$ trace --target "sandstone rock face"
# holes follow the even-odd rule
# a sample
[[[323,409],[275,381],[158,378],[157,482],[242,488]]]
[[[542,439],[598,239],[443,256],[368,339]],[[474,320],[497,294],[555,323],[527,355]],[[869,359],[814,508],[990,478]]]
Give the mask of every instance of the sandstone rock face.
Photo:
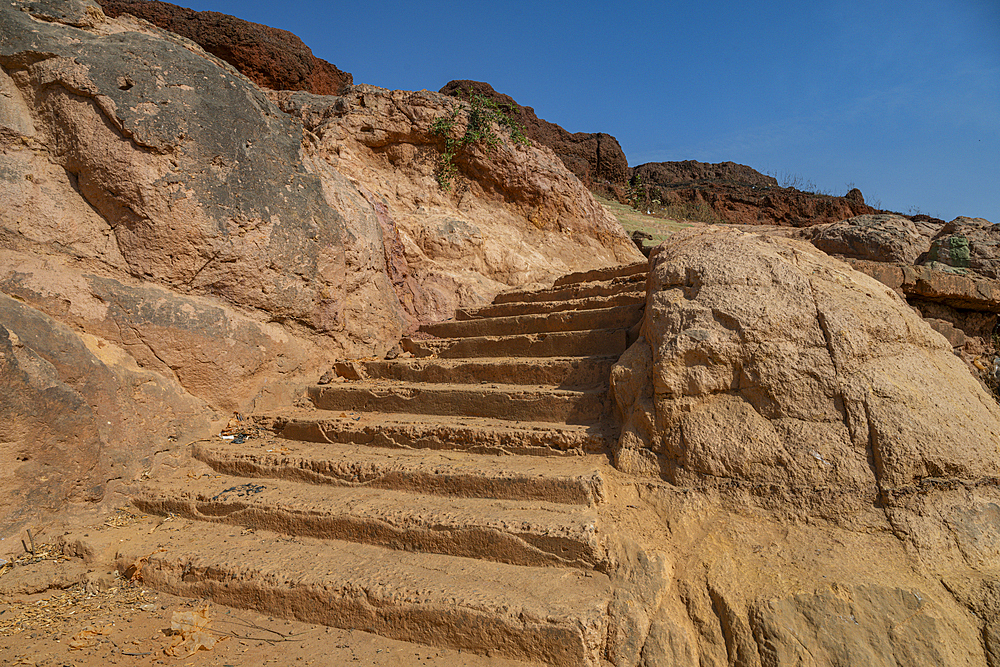
[[[449,318],[457,308],[484,303],[509,286],[550,281],[583,260],[596,267],[631,262],[642,257],[618,223],[545,145],[521,146],[506,138],[493,149],[473,144],[454,158],[460,174],[452,190],[445,192],[436,180],[445,139],[431,132],[434,121],[447,117],[459,102],[441,93],[396,91],[361,85],[338,97],[322,97],[301,93],[272,93],[280,108],[300,119],[315,139],[309,148],[313,170],[321,174],[334,170],[349,174],[361,192],[370,193],[386,236],[395,240],[386,245],[387,259],[400,302],[411,305],[413,318],[425,322]],[[465,114],[454,134],[464,133]]]
[[[960,269],[966,269],[988,278],[996,280],[1000,279],[1000,252],[997,247],[1000,243],[1000,228],[982,218],[959,217],[943,226],[933,238],[925,263],[932,265],[938,263]]]
[[[746,166],[729,162],[718,164],[685,161],[643,164],[630,170],[632,181],[641,180],[642,188],[649,199],[658,199],[663,205],[707,207],[719,221],[737,224],[776,225],[799,227],[835,222],[865,214],[875,214],[875,210],[865,204],[861,193],[856,188],[843,197],[814,194],[780,186],[773,177],[765,176]]]
[[[195,11],[157,0],[99,0],[105,14],[114,18],[126,13],[145,20],[159,27],[192,40],[207,51],[230,64],[261,87],[279,90],[303,90],[317,94],[336,94],[353,83],[352,75],[313,55],[310,49],[296,36],[290,32],[242,20],[232,16],[210,11]]]
[[[558,125],[539,118],[531,107],[521,106],[510,96],[497,92],[487,83],[468,80],[456,80],[448,83],[439,92],[463,98],[471,94],[479,94],[513,110],[513,116],[525,129],[526,135],[533,140],[552,149],[569,169],[588,187],[601,191],[618,191],[627,184],[629,173],[627,159],[616,139],[605,133],[570,133]]]
[[[1000,541],[995,540],[1000,471],[1000,409],[952,353],[951,346],[889,288],[799,241],[713,228],[677,232],[652,255],[642,336],[612,369],[612,389],[623,427],[615,455],[616,467],[653,480],[640,496],[663,516],[676,563],[672,587],[652,624],[643,655],[648,665],[671,659],[683,664],[902,664],[993,665],[991,635],[1000,617],[990,582],[1000,573]]]
[[[479,305],[501,289],[563,272],[610,264],[634,254],[623,232],[549,152],[527,149],[496,160],[468,155],[471,177],[459,195],[433,194],[421,227],[403,227],[396,201],[438,187],[433,178],[434,137],[425,147],[390,142],[370,148],[352,135],[400,122],[389,107],[368,108],[344,131],[342,155],[326,156],[304,137],[302,122],[281,111],[251,80],[188,40],[125,14],[111,19],[92,1],[25,0],[0,6],[0,289],[8,303],[0,323],[5,335],[4,374],[19,390],[0,407],[0,454],[8,472],[2,491],[14,500],[2,510],[4,531],[72,500],[106,497],[110,480],[137,474],[147,452],[183,446],[190,434],[174,425],[183,420],[193,432],[235,411],[261,410],[291,401],[302,382],[331,360],[384,354],[422,314],[449,318],[458,304]],[[385,155],[425,150],[428,182],[399,180]],[[91,380],[79,379],[80,368],[93,368]],[[35,491],[26,480],[48,480]],[[476,221],[501,219],[497,228]]]
[[[919,256],[929,249],[928,239],[921,234],[914,223],[906,217],[889,214],[875,214],[859,216],[829,224],[819,225],[809,228],[812,243],[819,249],[829,254],[857,259],[881,262],[899,262],[913,265]]]
[[[663,474],[676,481],[737,478],[801,489],[835,485],[866,495],[882,490],[907,487],[944,474],[973,481],[1000,472],[1000,407],[977,386],[943,341],[905,303],[883,285],[793,240],[758,237],[726,229],[678,234],[662,247],[652,263],[642,344],[619,369],[625,393],[634,394],[637,376],[650,377],[652,411],[627,422],[623,445],[646,444],[656,456]],[[625,401],[622,414],[630,415],[636,401]],[[960,424],[951,419],[954,414],[969,415]],[[934,377],[925,377],[928,364],[935,368]]]

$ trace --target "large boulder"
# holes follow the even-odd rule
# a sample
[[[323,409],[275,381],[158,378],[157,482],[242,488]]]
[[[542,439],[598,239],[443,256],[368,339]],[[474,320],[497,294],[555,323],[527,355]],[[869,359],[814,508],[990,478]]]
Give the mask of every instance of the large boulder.
[[[520,105],[510,96],[496,91],[487,83],[468,80],[453,80],[441,88],[440,92],[464,99],[472,95],[481,95],[510,110],[514,119],[518,121],[529,138],[552,149],[567,167],[587,186],[598,191],[609,191],[620,190],[626,186],[629,176],[628,162],[617,140],[611,135],[604,133],[571,133],[554,123],[538,118],[533,108]]]
[[[679,232],[660,248],[652,263],[642,341],[630,350],[614,372],[615,389],[626,425],[621,445],[646,449],[645,458],[676,484],[736,479],[786,487],[792,492],[835,486],[849,496],[871,499],[880,490],[905,488],[941,474],[969,481],[1000,474],[1000,408],[977,384],[944,341],[891,289],[799,241],[777,237],[762,237],[724,229]],[[636,384],[651,390],[645,402],[624,399],[636,395]]]
[[[801,241],[722,228],[679,231],[653,252],[642,335],[613,368],[612,390],[623,428],[613,459],[619,468],[636,476],[640,507],[654,507],[662,524],[644,522],[644,531],[666,548],[674,577],[642,648],[643,664],[707,664],[996,665],[1000,618],[996,581],[1000,573],[1000,488],[1000,407],[974,380],[942,336],[931,329],[894,291]]]
[[[261,87],[279,90],[303,90],[317,94],[336,94],[353,83],[353,75],[342,71],[330,63],[314,56],[311,50],[295,35],[287,31],[246,21],[232,16],[211,11],[196,11],[157,0],[98,0],[106,15],[113,17],[129,14],[191,40],[208,52],[226,61]]]
[[[924,262],[932,267],[936,264],[971,271],[982,276],[996,280],[1000,279],[1000,228],[983,218],[959,217],[944,225],[933,238]]]
[[[914,264],[920,255],[928,250],[929,242],[910,219],[895,214],[869,214],[808,228],[811,242],[819,249],[827,253],[847,258],[880,262]]]

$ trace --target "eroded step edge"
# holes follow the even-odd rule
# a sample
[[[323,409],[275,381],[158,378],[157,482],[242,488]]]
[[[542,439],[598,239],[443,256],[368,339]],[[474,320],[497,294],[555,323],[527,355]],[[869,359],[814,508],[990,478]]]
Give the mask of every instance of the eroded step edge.
[[[311,412],[292,416],[276,415],[254,416],[255,423],[285,439],[327,443],[350,443],[372,447],[413,450],[454,450],[487,455],[576,456],[581,453],[606,453],[617,435],[604,425],[583,426],[533,422],[515,422],[461,417],[452,421],[426,416],[427,421],[420,421],[420,416],[388,415],[377,413],[344,413],[344,417],[325,417],[318,413]]]
[[[533,314],[544,314],[556,312],[595,309],[632,305],[644,305],[646,301],[645,288],[607,296],[585,298],[562,301],[519,302],[495,304],[473,309],[456,309],[455,320],[469,320],[493,317],[502,317]]]
[[[222,476],[196,479],[168,479],[151,482],[133,497],[133,504],[145,513],[227,524],[296,536],[353,542],[401,550],[486,560],[524,566],[571,567],[589,569],[597,567],[605,558],[598,536],[595,516],[587,509],[553,512],[559,506],[534,503],[529,506],[478,499],[444,499],[391,491],[321,487],[271,479],[249,484],[239,478]]]
[[[598,309],[559,311],[541,314],[533,314],[465,320],[450,320],[421,326],[419,331],[442,338],[501,336],[540,333],[549,333],[603,329],[629,329],[641,320],[644,305],[625,305]]]
[[[497,358],[451,359],[426,358],[385,360],[362,360],[339,363],[356,367],[355,377],[413,382],[472,384],[477,383],[535,385],[547,385],[563,388],[582,388],[608,384],[611,369],[618,357],[612,356],[595,357],[541,358]]]
[[[514,421],[538,421],[583,424],[598,422],[607,412],[607,392],[602,388],[578,391],[520,387],[515,385],[503,385],[496,389],[488,386],[464,385],[454,387],[414,383],[387,383],[383,384],[354,382],[346,384],[311,386],[307,390],[307,397],[318,410],[422,414],[453,416],[470,415]]]
[[[252,478],[270,478],[321,484],[387,489],[462,498],[488,498],[512,500],[531,500],[592,506],[601,502],[606,497],[604,480],[599,471],[583,462],[561,459],[538,459],[506,461],[497,457],[467,454],[456,461],[454,456],[443,456],[429,452],[421,455],[398,454],[394,455],[372,452],[362,445],[322,445],[298,442],[282,446],[281,441],[251,441],[240,445],[202,441],[192,445],[191,455],[222,474]]]
[[[627,347],[627,331],[623,329],[614,329],[493,337],[479,337],[417,340],[404,337],[400,342],[402,348],[417,357],[437,356],[443,358],[512,357],[564,357],[621,356]]]
[[[124,540],[117,547],[117,567],[121,573],[144,557],[143,584],[151,588],[186,597],[210,599],[219,604],[261,611],[271,615],[340,628],[361,630],[400,640],[483,653],[488,650],[505,657],[553,665],[598,667],[606,639],[611,588],[605,575],[577,570],[539,570],[431,555],[391,552],[371,546],[297,538],[293,541],[265,533],[249,535],[232,534],[230,529],[178,521],[175,534],[168,528]]]

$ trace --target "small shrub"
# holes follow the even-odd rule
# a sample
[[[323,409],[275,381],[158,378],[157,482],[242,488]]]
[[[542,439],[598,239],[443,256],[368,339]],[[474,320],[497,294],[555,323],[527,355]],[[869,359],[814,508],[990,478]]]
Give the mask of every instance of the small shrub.
[[[495,128],[504,128],[516,144],[530,145],[530,141],[524,133],[523,128],[513,117],[513,109],[508,105],[503,106],[483,95],[466,91],[465,103],[454,106],[448,116],[436,119],[431,128],[432,134],[445,137],[445,149],[441,157],[437,175],[438,183],[443,190],[450,190],[454,179],[459,171],[453,160],[461,150],[470,145],[479,144],[491,149],[502,141]],[[464,134],[460,137],[453,136],[462,111],[466,112],[467,120]]]

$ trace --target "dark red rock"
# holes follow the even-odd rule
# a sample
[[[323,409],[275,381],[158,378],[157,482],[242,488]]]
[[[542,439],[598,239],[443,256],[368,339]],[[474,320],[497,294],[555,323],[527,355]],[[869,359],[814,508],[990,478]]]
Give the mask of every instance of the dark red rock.
[[[224,14],[208,11],[199,12],[156,0],[98,0],[107,16],[115,17],[127,13],[194,41],[207,51],[227,62],[261,87],[279,90],[302,90],[317,94],[334,95],[353,83],[352,75],[313,55],[310,49],[296,36],[290,32],[246,21]]]
[[[496,91],[487,83],[468,80],[454,80],[445,85],[439,92],[462,98],[475,94],[479,94],[511,110],[511,114],[524,128],[525,133],[531,140],[550,147],[570,170],[588,187],[593,190],[613,192],[624,188],[628,182],[629,170],[627,159],[615,137],[605,133],[571,133],[560,126],[537,117],[533,108],[520,105],[510,96]]]
[[[747,166],[729,162],[715,164],[690,161],[650,163],[632,169],[631,182],[648,204],[656,199],[665,206],[677,206],[705,209],[721,223],[779,225],[802,227],[835,222],[878,211],[866,205],[861,192],[855,188],[845,196],[834,196],[805,192],[789,187],[781,187],[773,177],[766,176]]]

